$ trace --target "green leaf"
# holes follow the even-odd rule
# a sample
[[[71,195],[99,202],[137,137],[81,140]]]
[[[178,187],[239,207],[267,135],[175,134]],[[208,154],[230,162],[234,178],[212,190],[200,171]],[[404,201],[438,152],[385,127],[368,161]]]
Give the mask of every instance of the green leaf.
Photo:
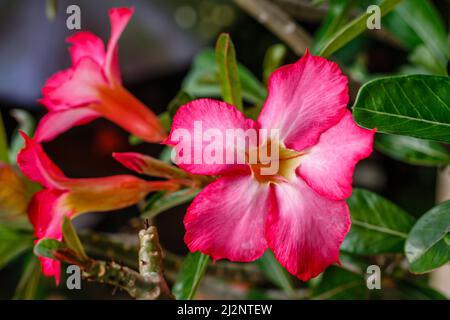
[[[395,290],[398,294],[395,299],[418,300],[448,300],[443,294],[432,288],[426,285],[421,283],[404,280],[399,280],[396,284],[396,290]]]
[[[444,147],[437,142],[405,136],[392,135],[386,134],[376,134],[375,146],[377,150],[393,158],[413,165],[436,166],[441,166],[450,164],[450,152]]]
[[[376,128],[380,132],[411,136],[424,139],[435,140],[450,143],[450,78],[441,76],[419,75],[382,78],[366,83],[359,91],[353,110],[354,119],[359,124],[367,128]]]
[[[285,45],[281,44],[275,44],[268,48],[265,54],[263,65],[263,73],[264,83],[267,84],[269,78],[273,71],[274,71],[281,66],[285,58],[287,53],[287,49]]]
[[[18,256],[33,247],[33,237],[31,233],[23,232],[14,229],[0,224],[0,269],[7,265],[11,261]]]
[[[19,135],[19,130],[25,132],[29,137],[33,136],[36,124],[34,117],[28,112],[24,110],[18,109],[13,109],[10,113],[13,118],[18,122],[18,126],[13,134],[10,148],[9,153],[9,157],[11,164],[16,162],[17,155],[24,146],[24,140],[20,134]]]
[[[216,45],[216,61],[219,68],[219,78],[223,100],[228,103],[235,106],[238,110],[243,111],[243,106],[241,90],[240,77],[239,78],[235,49],[229,34],[223,33],[219,36]]]
[[[25,264],[25,267],[21,277],[18,285],[15,290],[14,299],[17,300],[33,300],[37,298],[37,294],[39,285],[39,281],[41,277],[41,265],[38,258],[34,255],[30,254]]]
[[[4,125],[1,113],[0,114],[0,162],[9,163],[8,152],[8,145],[6,131],[4,127]]]
[[[320,56],[324,57],[328,57],[336,51],[344,46],[363,32],[367,29],[367,19],[374,13],[367,13],[367,12],[350,22],[344,26],[318,51]],[[381,16],[385,15],[392,10],[402,1],[400,0],[384,0],[379,4]]]
[[[354,189],[352,195],[348,200],[352,223],[350,231],[341,246],[341,250],[354,254],[365,255],[370,255],[386,253],[398,253],[403,252],[404,243],[414,223],[414,219],[406,212],[388,200],[374,193],[360,189]]]
[[[425,273],[433,270],[445,264],[450,261],[450,248],[446,243],[444,238],[450,230],[450,200],[436,206],[427,212],[419,219],[410,232],[405,247],[405,253],[410,265],[410,270],[415,273]]]
[[[343,26],[347,20],[350,10],[355,3],[353,0],[331,0],[329,3],[329,8],[327,12],[327,15],[319,30],[316,33],[314,37],[314,42],[311,50],[313,54],[317,54],[331,39],[335,34],[335,32]]]
[[[167,110],[172,120],[173,118],[180,107],[185,104],[193,100],[194,100],[194,98],[184,91],[180,90],[177,94],[171,101],[169,104]]]
[[[141,217],[150,219],[155,217],[160,213],[190,201],[201,191],[199,190],[187,189],[183,189],[178,191],[170,193],[159,192],[154,194],[149,200],[144,209]]]
[[[267,250],[261,258],[257,260],[259,265],[265,274],[275,285],[284,290],[288,297],[295,297],[295,293],[294,288],[291,277],[284,267],[282,267],[276,259],[271,250]]]
[[[218,98],[221,97],[221,89],[219,84],[218,69],[215,58],[215,52],[210,49],[205,49],[196,56],[191,69],[183,82],[182,87],[185,92],[192,96],[199,97],[214,97]],[[267,95],[267,91],[257,78],[244,66],[238,63],[238,70],[242,91],[243,98],[250,103],[259,105],[261,106],[264,102]]]
[[[318,300],[341,300],[366,299],[368,296],[368,290],[366,286],[366,282],[363,276],[335,266],[331,266],[322,274],[322,278],[318,286],[312,289],[312,295],[309,299]]]
[[[426,46],[430,53],[435,59],[439,66],[440,71],[439,74],[445,75],[447,74],[446,67],[448,62],[449,44],[444,25],[440,16],[430,1],[426,0],[404,0],[396,9],[396,13],[402,18],[403,22],[407,24]]]
[[[34,247],[34,252],[37,256],[42,257],[50,258],[51,259],[55,259],[54,254],[54,253],[59,250],[67,248],[66,247],[63,243],[58,241],[54,239],[53,239],[46,238],[39,240],[35,246]]]
[[[81,260],[81,261],[85,261],[88,260],[88,257],[81,242],[73,225],[70,219],[66,216],[65,216],[63,221],[62,228],[63,233],[64,241],[68,248],[74,251]]]
[[[193,253],[189,253],[185,259],[181,267],[180,271],[178,275],[172,291],[177,300],[189,300],[193,299],[210,260],[209,256],[206,255],[200,252]]]

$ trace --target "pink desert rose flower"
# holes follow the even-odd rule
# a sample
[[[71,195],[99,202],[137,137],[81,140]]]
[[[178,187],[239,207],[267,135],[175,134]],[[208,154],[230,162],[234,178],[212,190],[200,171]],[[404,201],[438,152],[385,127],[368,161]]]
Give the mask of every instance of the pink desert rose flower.
[[[25,142],[25,146],[20,152],[17,158],[17,162],[21,170],[28,178],[41,184],[44,188],[33,196],[28,208],[29,219],[34,227],[36,239],[48,238],[62,240],[62,222],[65,215],[72,219],[86,212],[101,212],[114,210],[130,206],[141,200],[150,192],[158,190],[175,190],[177,185],[169,181],[148,182],[129,175],[121,175],[99,178],[89,178],[75,179],[66,177],[62,172],[48,157],[42,149],[41,145],[21,132]],[[54,276],[58,284],[60,277],[60,261],[45,258],[41,258],[42,270],[46,276]]]
[[[217,175],[218,179],[207,186],[194,200],[188,209],[184,219],[186,244],[192,252],[200,251],[211,256],[215,260],[225,258],[234,261],[247,262],[257,260],[269,247],[274,253],[276,258],[290,273],[305,281],[318,275],[332,263],[339,263],[339,248],[351,225],[349,212],[345,199],[351,195],[353,171],[357,162],[371,154],[374,132],[358,127],[346,107],[349,99],[348,94],[347,79],[341,72],[338,65],[323,58],[312,56],[308,52],[294,64],[281,67],[272,74],[269,81],[269,94],[257,121],[248,119],[232,105],[209,99],[199,99],[182,106],[174,117],[172,129],[166,143],[175,146],[179,142],[172,139],[176,129],[185,129],[193,136],[194,121],[202,121],[203,130],[211,128],[224,132],[228,129],[279,129],[279,141],[265,141],[279,145],[279,169],[275,175],[261,175],[262,164],[215,164],[177,163],[180,167],[192,174]],[[230,145],[225,145],[224,153],[235,152]]]
[[[50,111],[43,117],[39,124],[34,138],[39,142],[52,140],[60,134],[75,126],[83,125],[100,117],[104,117],[115,123],[124,129],[149,142],[160,142],[166,137],[165,133],[156,115],[122,86],[118,58],[118,41],[133,13],[133,9],[127,8],[113,8],[109,12],[111,27],[111,35],[105,51],[104,43],[100,38],[90,32],[77,32],[66,40],[71,44],[70,51],[72,66],[65,70],[58,72],[48,79],[42,90],[43,98],[38,101]]]

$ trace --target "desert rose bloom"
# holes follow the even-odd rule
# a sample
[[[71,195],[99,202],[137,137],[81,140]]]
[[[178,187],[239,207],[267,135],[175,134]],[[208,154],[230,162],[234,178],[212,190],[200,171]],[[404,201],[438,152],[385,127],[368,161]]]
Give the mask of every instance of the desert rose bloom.
[[[158,119],[153,112],[144,105],[122,86],[118,58],[118,40],[133,13],[133,9],[125,8],[113,8],[109,12],[111,27],[111,35],[105,51],[104,43],[100,38],[89,32],[77,32],[66,40],[71,44],[70,51],[72,62],[72,66],[68,69],[57,73],[48,79],[42,90],[43,97],[40,101],[49,111],[39,123],[35,136],[38,142],[50,141],[60,134],[75,126],[85,124],[100,117],[104,117],[146,141],[151,142],[161,142],[165,137],[165,133]]]
[[[279,129],[279,141],[259,141],[259,145],[274,144],[279,148],[279,164],[278,172],[271,175],[264,175],[261,170],[267,165],[261,163],[245,164],[199,164],[192,161],[178,163],[180,167],[193,174],[218,175],[218,179],[206,187],[194,200],[188,209],[184,221],[186,230],[185,241],[191,252],[200,251],[211,256],[215,260],[224,258],[234,261],[248,262],[260,258],[268,247],[273,251],[278,261],[291,273],[304,281],[316,276],[332,263],[339,262],[339,248],[351,225],[348,208],[344,200],[352,194],[352,175],[357,162],[371,154],[374,132],[358,127],[346,107],[349,99],[348,95],[347,80],[336,64],[320,57],[314,57],[307,52],[297,63],[281,67],[272,74],[269,81],[269,94],[257,121],[248,119],[232,105],[209,99],[195,100],[181,107],[175,116],[167,144],[177,145],[178,141],[174,137],[178,129],[184,129],[194,137],[194,121],[202,121],[203,130],[211,129],[220,130],[224,136],[227,129]],[[223,154],[238,153],[231,144],[224,147]],[[193,154],[196,147],[194,139]]]
[[[93,178],[75,179],[66,177],[56,165],[47,157],[40,144],[21,133],[25,140],[25,146],[20,152],[17,158],[17,162],[21,170],[28,178],[41,184],[44,188],[33,196],[28,209],[29,218],[34,227],[36,239],[48,238],[62,240],[62,222],[65,215],[72,219],[86,212],[101,212],[114,210],[130,206],[141,200],[150,192],[158,190],[175,190],[177,185],[169,181],[148,182],[129,175],[120,175],[101,178]],[[60,277],[60,265],[59,261],[46,258],[41,258],[43,273],[47,276],[54,276],[58,284]]]

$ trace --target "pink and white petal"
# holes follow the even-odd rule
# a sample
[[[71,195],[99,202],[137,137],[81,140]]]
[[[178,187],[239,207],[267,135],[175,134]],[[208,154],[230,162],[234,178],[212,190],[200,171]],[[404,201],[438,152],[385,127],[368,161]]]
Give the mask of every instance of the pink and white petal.
[[[105,47],[103,41],[97,36],[90,32],[80,31],[67,38],[67,42],[73,45],[69,49],[71,55],[72,61],[72,65],[76,65],[81,59],[85,57],[89,57],[96,62],[99,66],[104,66],[105,62]]]
[[[266,226],[266,239],[276,258],[289,272],[304,281],[311,279],[325,270],[330,264],[339,262],[339,248],[350,228],[351,223],[347,205],[344,201],[334,201],[319,195],[304,182],[300,178],[296,178],[293,182],[276,185],[274,195],[275,199],[271,201],[272,205],[269,209]]]
[[[248,262],[256,260],[266,251],[267,245],[264,235],[264,229],[266,214],[271,188],[268,184],[258,184],[249,174],[240,176],[225,176],[208,185],[194,200],[188,209],[184,221],[186,230],[185,241],[191,252],[200,251],[211,256],[215,260],[226,258],[232,261]]]
[[[342,73],[337,64],[320,57],[312,56],[307,51],[304,56],[294,64],[284,66],[275,71],[269,78],[269,94],[258,119],[261,127],[268,129],[278,129],[282,140],[287,147],[296,151],[300,151],[317,143],[320,134],[336,124],[344,115],[349,98],[348,93],[347,79]]]
[[[103,87],[109,85],[103,73],[102,67],[89,57],[82,57],[74,67],[71,77],[59,86],[48,92],[44,93],[44,98],[50,100],[55,105],[65,105],[69,107],[79,106],[91,103],[97,103],[100,101],[99,92],[99,87]]]
[[[62,188],[67,179],[62,172],[47,156],[39,143],[31,139],[24,133],[20,132],[25,141],[25,146],[19,153],[17,157],[17,163],[22,172],[30,179],[39,183],[48,188]]]
[[[30,221],[35,229],[35,235],[38,240],[45,238],[54,239],[60,241],[62,240],[62,222],[65,215],[70,216],[71,213],[65,211],[61,204],[66,193],[58,190],[43,190],[36,193],[31,200],[28,211]],[[60,278],[60,263],[59,261],[47,258],[40,258],[43,274],[46,276],[54,276],[57,284],[59,284]]]
[[[59,135],[74,127],[86,124],[102,116],[97,112],[93,110],[88,106],[85,107],[78,107],[57,111],[52,111],[46,114],[39,122],[34,137],[35,140],[40,143],[53,140],[55,138]]]
[[[348,110],[346,114],[339,123],[322,134],[318,143],[308,150],[305,155],[301,158],[301,163],[298,169],[299,174],[308,184],[312,188],[318,193],[331,199],[338,200],[347,198],[351,195],[352,187],[352,178],[355,166],[361,160],[371,155],[375,130],[369,130],[359,127],[354,121],[350,112]]]
[[[120,37],[132,16],[134,12],[134,8],[113,8],[109,10],[109,14],[111,27],[111,33],[110,38],[107,45],[106,60],[105,65],[105,72],[108,78],[109,79],[117,83],[121,83],[121,77],[118,59],[118,42]]]
[[[257,124],[253,120],[245,118],[245,116],[233,106],[223,102],[211,99],[197,99],[182,106],[177,112],[173,120],[170,135],[164,143],[174,146],[177,156],[175,162],[186,171],[190,173],[212,175],[227,174],[233,172],[248,172],[248,166],[241,161],[239,164],[238,159],[245,159],[246,146],[242,146],[238,143],[230,143],[230,139],[226,139],[227,135],[227,131],[232,132],[239,129],[243,132],[252,132],[256,135]],[[208,147],[214,146],[214,150],[217,150],[217,161],[209,160],[204,156]],[[208,141],[203,137],[209,132],[216,133],[220,140],[216,141],[215,137]],[[226,160],[228,155],[229,161]]]

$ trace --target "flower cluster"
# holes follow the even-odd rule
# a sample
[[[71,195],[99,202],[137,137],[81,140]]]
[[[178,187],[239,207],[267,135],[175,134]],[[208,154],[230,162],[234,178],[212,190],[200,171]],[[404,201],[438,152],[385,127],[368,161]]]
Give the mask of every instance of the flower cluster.
[[[41,102],[49,112],[42,118],[33,139],[23,134],[26,143],[17,160],[19,167],[28,178],[41,184],[44,189],[34,194],[28,209],[28,215],[35,229],[36,238],[62,239],[61,223],[64,217],[74,218],[83,213],[108,211],[133,205],[155,190],[175,190],[183,179],[193,179],[197,175],[212,176],[207,181],[214,180],[199,193],[187,210],[184,220],[186,230],[185,241],[191,252],[200,251],[216,259],[246,262],[257,260],[270,247],[278,261],[292,274],[305,281],[319,274],[328,266],[339,261],[339,247],[348,231],[351,223],[346,202],[352,191],[352,176],[356,163],[371,154],[374,132],[358,127],[346,107],[349,99],[347,81],[337,64],[307,53],[294,64],[281,67],[272,74],[269,81],[269,95],[257,120],[248,119],[232,105],[211,99],[198,99],[185,104],[175,114],[170,132],[167,136],[154,113],[140,102],[122,86],[118,61],[118,40],[133,13],[133,9],[117,8],[110,11],[111,35],[106,48],[100,38],[90,32],[79,32],[68,38],[73,66],[52,76],[43,87]],[[176,163],[181,169],[155,162],[149,157],[135,153],[115,154],[115,158],[128,167],[140,173],[148,173],[168,180],[150,182],[128,175],[99,178],[74,179],[66,177],[56,165],[48,158],[40,144],[53,139],[70,128],[89,122],[102,116],[147,142],[162,143],[173,147]],[[214,153],[243,155],[239,163],[190,159],[209,143],[205,141],[182,148],[178,132],[185,132],[195,137],[194,124],[200,121],[204,129],[213,129],[216,133],[226,135],[227,130],[277,130],[277,136],[258,137],[255,144],[249,148],[229,143],[222,144]],[[42,258],[43,274],[54,276],[59,281],[60,268],[58,261]],[[264,159],[257,157],[249,162],[250,148],[257,149],[271,149]],[[274,162],[276,170],[268,171],[267,167]]]

